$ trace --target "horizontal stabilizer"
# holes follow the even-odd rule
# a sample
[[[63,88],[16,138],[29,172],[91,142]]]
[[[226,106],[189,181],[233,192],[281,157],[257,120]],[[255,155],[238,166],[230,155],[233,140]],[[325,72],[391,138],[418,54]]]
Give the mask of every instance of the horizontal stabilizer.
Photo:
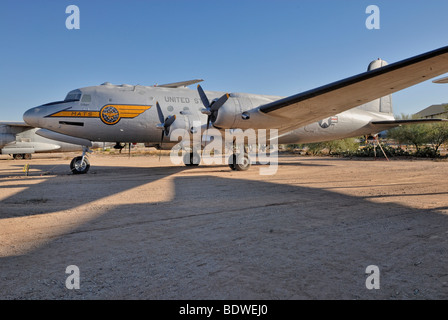
[[[448,77],[443,77],[445,78],[440,78],[433,81],[433,83],[443,84],[444,83],[448,83]]]
[[[424,123],[433,123],[448,122],[448,119],[412,119],[410,120],[396,120],[376,121],[372,121],[371,124],[375,126],[388,127],[392,128],[395,127],[403,125],[421,124]]]

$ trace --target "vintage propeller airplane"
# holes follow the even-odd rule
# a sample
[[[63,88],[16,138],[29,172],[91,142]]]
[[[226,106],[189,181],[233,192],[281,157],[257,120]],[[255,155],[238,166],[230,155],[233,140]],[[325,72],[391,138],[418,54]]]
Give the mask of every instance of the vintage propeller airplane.
[[[427,120],[395,120],[392,109],[391,94],[448,72],[448,46],[432,51],[388,65],[381,59],[371,62],[366,72],[311,90],[284,98],[273,96],[240,93],[206,92],[198,85],[197,90],[186,88],[203,80],[194,80],[155,86],[125,85],[113,85],[109,83],[77,89],[68,93],[64,101],[53,102],[32,108],[24,113],[23,118],[29,125],[91,141],[141,142],[158,148],[169,149],[178,143],[179,137],[172,137],[176,129],[183,129],[189,136],[189,143],[182,145],[185,152],[183,160],[186,165],[199,165],[202,148],[211,139],[201,139],[198,146],[193,137],[195,132],[206,135],[209,126],[221,132],[239,129],[244,130],[253,129],[256,133],[275,128],[276,135],[268,140],[283,144],[316,142],[374,134],[393,127]],[[245,148],[235,145],[228,165],[235,170],[247,170],[251,164]],[[71,165],[73,173],[85,173],[88,169],[88,161],[84,151],[82,156],[74,158]]]

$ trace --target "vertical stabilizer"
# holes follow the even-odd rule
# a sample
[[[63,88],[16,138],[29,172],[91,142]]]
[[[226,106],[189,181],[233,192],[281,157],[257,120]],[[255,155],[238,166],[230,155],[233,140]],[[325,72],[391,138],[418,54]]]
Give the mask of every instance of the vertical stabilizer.
[[[392,102],[392,98],[391,95],[389,95],[378,99],[374,100],[359,107],[360,109],[368,111],[385,113],[389,114],[393,114]],[[385,61],[381,59],[378,59],[373,61],[369,64],[367,71],[369,71],[383,67],[389,64]]]

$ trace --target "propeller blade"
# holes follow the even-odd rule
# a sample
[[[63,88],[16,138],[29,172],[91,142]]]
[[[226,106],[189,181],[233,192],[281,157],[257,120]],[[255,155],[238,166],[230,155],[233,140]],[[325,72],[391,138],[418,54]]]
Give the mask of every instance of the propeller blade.
[[[205,133],[208,135],[209,126],[210,126],[211,115],[208,115],[207,118],[207,124]],[[205,140],[205,137],[204,138]]]
[[[131,152],[131,143],[129,143],[128,146],[129,150],[128,148],[128,158],[130,158]]]
[[[204,107],[208,109],[210,107],[210,103],[205,93],[200,85],[197,86],[197,87],[199,94],[199,95],[204,106]]]
[[[160,160],[162,148],[163,139],[165,132],[166,131],[162,130],[161,138],[159,146],[160,150],[159,151],[159,163],[160,161]]]
[[[171,115],[166,118],[164,118],[164,116],[160,106],[158,102],[156,102],[156,105],[159,118],[160,124],[156,124],[158,125],[156,126],[164,132],[166,136],[168,136],[170,127],[176,119],[176,117],[175,115]],[[162,138],[163,140],[163,135]]]
[[[163,130],[166,136],[170,135],[169,134],[169,131],[170,127],[175,120],[176,120],[176,116],[174,115],[172,115],[168,117],[165,119],[164,125],[163,123],[164,128]]]
[[[210,106],[211,111],[213,112],[218,110],[228,99],[229,98],[229,94],[227,93],[221,97]]]
[[[205,93],[200,85],[198,85],[197,88],[200,97],[205,109],[202,109],[202,113],[207,115],[207,121],[206,130],[208,131],[210,124],[211,120],[216,118],[218,110],[222,107],[229,98],[231,96],[227,93],[225,94],[218,99],[210,103]]]
[[[165,128],[169,128],[176,119],[176,116],[174,115],[170,115],[172,116],[168,116],[165,120],[164,125]]]
[[[209,128],[211,117],[211,116],[210,114],[207,118],[207,133]]]
[[[157,111],[158,113],[159,121],[163,124],[165,119],[162,111],[158,102],[156,102]]]

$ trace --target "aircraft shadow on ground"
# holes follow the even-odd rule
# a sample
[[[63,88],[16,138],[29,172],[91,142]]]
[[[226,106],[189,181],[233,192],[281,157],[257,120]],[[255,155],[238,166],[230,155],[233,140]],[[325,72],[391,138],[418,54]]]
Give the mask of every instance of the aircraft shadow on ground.
[[[76,175],[72,174],[66,165],[33,165],[28,178],[23,174],[18,174],[10,171],[7,175],[9,182],[18,181],[16,185],[1,186],[0,188],[27,188],[2,200],[2,205],[0,209],[0,219],[47,213],[69,209],[140,186],[189,169],[185,167],[167,167],[151,168],[117,167],[96,166],[88,174]],[[116,183],[109,183],[120,172],[126,172],[124,176],[120,174],[120,178],[116,178]],[[35,178],[46,179],[38,184],[34,182]],[[66,184],[70,184],[72,187],[67,194]],[[105,188],[102,181],[105,177],[108,184]],[[29,178],[29,183],[22,183],[27,180]],[[32,204],[38,205],[42,206],[32,206]],[[126,183],[122,183],[124,179]]]
[[[395,203],[376,203],[363,198],[315,188],[248,180],[199,175],[182,167],[156,168],[120,168],[98,167],[97,174],[69,177],[72,187],[75,200],[62,202],[70,195],[58,195],[56,176],[8,198],[2,206],[0,219],[65,210],[136,187],[187,171],[188,175],[174,177],[174,192],[170,200],[157,203],[130,203],[109,207],[107,211],[74,227],[66,233],[52,238],[41,246],[23,255],[0,258],[4,285],[15,290],[2,292],[1,298],[35,297],[128,299],[324,299],[392,298],[403,299],[424,298],[439,299],[447,296],[448,289],[443,283],[447,282],[446,216],[435,210],[422,210]],[[70,264],[77,264],[83,272],[82,290],[76,292],[65,289],[63,270]],[[382,290],[367,290],[365,270],[368,265],[378,265],[382,273]],[[28,191],[33,188],[50,191],[41,197],[47,200],[40,209],[30,209]],[[28,263],[37,263],[41,267],[31,278],[22,276]],[[117,177],[116,183],[107,188],[101,188],[102,183]],[[23,289],[31,282],[34,288],[31,293]],[[18,206],[24,206],[24,210],[8,211]],[[27,285],[20,284],[26,278]]]
[[[136,187],[181,172],[194,174],[194,170],[199,170],[203,173],[225,172],[231,172],[227,164],[217,165],[207,165],[199,167],[173,166],[148,168],[93,166],[87,175],[73,175],[67,164],[45,165],[31,164],[29,175],[25,176],[22,164],[12,165],[13,170],[7,169],[0,173],[0,178],[7,178],[8,182],[17,181],[16,185],[8,185],[0,186],[0,190],[10,188],[28,188],[3,200],[0,209],[0,219],[46,213],[68,209]],[[100,181],[104,175],[108,175],[108,179],[113,178],[114,174],[121,175],[111,187],[104,188]],[[332,166],[327,164],[300,164],[283,162],[278,165],[287,166]],[[73,184],[72,192],[68,194],[61,191],[60,184]],[[142,177],[133,180],[130,184],[120,183],[120,179],[129,179],[130,176]],[[46,179],[46,181],[36,184],[33,179],[38,178]],[[31,204],[45,204],[45,209],[41,206],[30,208]],[[253,168],[261,167],[266,165],[254,164]],[[42,190],[36,196],[36,189]],[[128,178],[122,176],[124,171]],[[75,203],[69,199],[76,199]],[[93,194],[98,195],[92,198]],[[54,204],[53,209],[50,204]]]

